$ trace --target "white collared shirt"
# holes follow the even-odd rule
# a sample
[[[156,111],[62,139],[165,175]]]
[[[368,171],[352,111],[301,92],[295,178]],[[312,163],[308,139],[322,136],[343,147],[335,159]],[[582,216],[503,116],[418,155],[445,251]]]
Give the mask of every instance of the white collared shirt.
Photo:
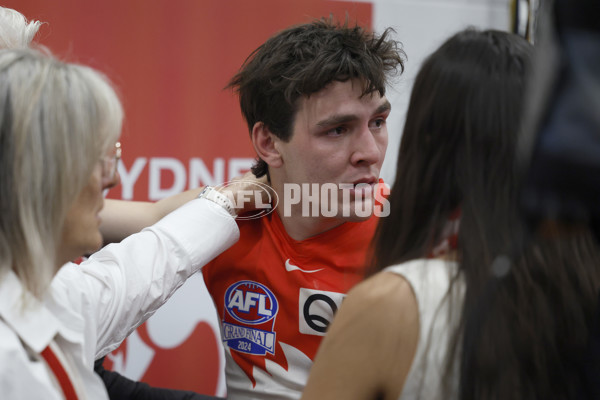
[[[45,362],[40,361],[39,354],[53,339],[67,362],[66,369],[71,373],[74,386],[81,399],[108,399],[103,382],[93,371],[94,360],[117,348],[121,341],[156,311],[186,279],[239,239],[239,231],[233,218],[221,207],[205,199],[196,199],[172,213],[153,226],[116,244],[105,247],[79,266],[72,264],[64,265],[55,277],[43,300],[38,300],[25,291],[17,276],[11,270],[0,277],[0,392],[5,399],[63,399],[62,392]],[[23,298],[27,300],[27,308],[22,307]]]

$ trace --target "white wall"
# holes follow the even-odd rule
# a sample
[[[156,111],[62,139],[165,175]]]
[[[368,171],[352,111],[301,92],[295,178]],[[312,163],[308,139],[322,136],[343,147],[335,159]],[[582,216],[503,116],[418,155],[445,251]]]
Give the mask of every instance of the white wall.
[[[374,8],[374,29],[380,33],[387,27],[392,27],[396,32],[396,38],[401,41],[408,60],[405,65],[405,71],[392,88],[388,89],[387,97],[392,104],[393,110],[388,121],[389,143],[381,175],[387,183],[393,183],[400,140],[412,84],[424,58],[435,50],[446,39],[458,31],[471,26],[482,29],[492,28],[506,31],[510,27],[509,0],[373,0]]]

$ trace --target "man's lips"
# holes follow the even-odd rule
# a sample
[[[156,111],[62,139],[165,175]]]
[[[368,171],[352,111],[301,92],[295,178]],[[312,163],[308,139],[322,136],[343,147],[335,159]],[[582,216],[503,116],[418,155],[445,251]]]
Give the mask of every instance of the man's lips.
[[[363,184],[371,185],[371,186],[377,183],[378,181],[376,177],[374,176],[367,176],[369,177],[364,177],[356,180],[351,183],[356,187],[358,185],[365,185]]]
[[[368,177],[364,178],[352,182],[353,188],[350,189],[351,196],[354,198],[365,198],[372,197],[374,188],[378,181],[375,177]]]

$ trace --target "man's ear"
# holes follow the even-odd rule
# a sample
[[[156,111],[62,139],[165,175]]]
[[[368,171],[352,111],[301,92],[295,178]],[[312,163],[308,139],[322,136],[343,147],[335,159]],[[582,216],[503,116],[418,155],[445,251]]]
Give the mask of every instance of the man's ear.
[[[278,168],[283,164],[281,155],[277,149],[276,142],[280,139],[269,130],[269,128],[262,122],[256,122],[253,127],[251,137],[255,150],[259,158],[263,160],[271,167]]]

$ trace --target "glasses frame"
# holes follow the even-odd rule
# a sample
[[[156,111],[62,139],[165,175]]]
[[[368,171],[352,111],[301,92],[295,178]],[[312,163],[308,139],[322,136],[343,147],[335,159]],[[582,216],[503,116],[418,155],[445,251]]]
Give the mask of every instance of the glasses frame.
[[[111,181],[115,179],[118,167],[118,162],[121,158],[122,152],[121,142],[115,142],[114,154],[109,156],[105,156],[101,158],[102,172],[102,178]]]

